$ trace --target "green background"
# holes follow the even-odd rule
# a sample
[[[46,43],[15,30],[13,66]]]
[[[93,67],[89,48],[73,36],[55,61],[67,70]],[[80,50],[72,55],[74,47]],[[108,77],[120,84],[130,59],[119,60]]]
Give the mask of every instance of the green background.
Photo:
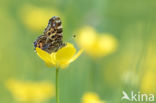
[[[130,91],[140,91],[143,76],[149,71],[152,71],[156,76],[156,45],[155,47],[156,41],[156,16],[155,12],[156,8],[156,0],[26,0],[1,0],[0,3],[0,103],[13,103],[14,99],[10,93],[5,86],[5,82],[10,78],[14,78],[25,81],[25,80],[36,81],[48,81],[55,84],[55,69],[53,68],[50,69],[45,66],[44,62],[40,59],[38,57],[34,51],[33,43],[36,38],[41,34],[44,28],[40,31],[34,31],[26,27],[19,16],[18,12],[22,5],[26,4],[30,4],[35,6],[39,8],[44,8],[44,7],[60,11],[63,18],[64,37],[64,41],[69,41],[75,43],[71,38],[74,31],[84,26],[88,25],[94,27],[98,33],[107,32],[112,34],[118,41],[118,46],[117,50],[113,53],[107,56],[95,60],[88,56],[85,52],[65,70],[61,70],[60,75],[60,103],[81,103],[82,96],[86,92],[94,92],[98,94],[100,98],[108,103],[120,103],[121,101],[122,91],[124,90],[130,93]],[[125,82],[123,76],[123,75],[127,75],[127,71],[134,73],[134,75],[129,77]],[[45,103],[55,103],[55,97],[46,101]],[[155,83],[156,77],[149,82]],[[138,78],[137,82],[133,83],[136,79]],[[156,93],[154,90],[153,93]]]

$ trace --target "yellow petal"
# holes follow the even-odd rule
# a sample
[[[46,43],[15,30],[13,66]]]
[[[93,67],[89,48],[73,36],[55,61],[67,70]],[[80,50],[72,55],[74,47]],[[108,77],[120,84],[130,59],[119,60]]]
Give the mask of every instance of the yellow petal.
[[[55,64],[52,58],[54,57],[50,56],[52,55],[43,50],[37,47],[36,50],[36,51],[38,55],[48,66],[52,66],[55,65]]]
[[[58,66],[63,69],[64,69],[68,67],[69,63],[65,63],[64,65],[63,63]]]
[[[70,63],[74,61],[82,54],[83,50],[84,49],[82,49],[78,51],[77,54],[74,55],[69,62]]]
[[[50,54],[51,58],[51,63],[55,65],[56,67],[56,57],[55,59],[56,53],[52,53]]]
[[[37,48],[36,49],[37,53],[40,58],[46,63],[48,67],[58,67],[62,68],[62,69],[67,67],[68,65],[79,57],[83,50],[81,50],[76,54],[75,55],[76,51],[76,50],[72,44],[68,43],[67,42],[66,46],[65,46],[57,51],[58,52],[54,52],[50,54],[45,51],[41,50],[43,49]]]
[[[60,64],[65,65],[67,65],[69,61],[70,59],[71,61],[71,59],[74,55],[76,51],[76,50],[72,44],[68,43],[67,42],[66,46],[57,51],[55,56],[56,64],[58,65],[62,65]]]

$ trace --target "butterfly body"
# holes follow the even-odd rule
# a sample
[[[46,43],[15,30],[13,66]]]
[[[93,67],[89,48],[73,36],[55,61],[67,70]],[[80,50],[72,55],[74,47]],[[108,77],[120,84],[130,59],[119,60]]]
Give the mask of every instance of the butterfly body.
[[[55,52],[57,51],[64,46],[65,46],[65,43],[63,43],[63,32],[62,34],[63,30],[62,27],[62,23],[59,17],[56,16],[52,17],[49,21],[49,22],[42,35],[38,37],[34,43],[35,48],[38,47],[42,49],[43,50],[44,50],[49,53]]]

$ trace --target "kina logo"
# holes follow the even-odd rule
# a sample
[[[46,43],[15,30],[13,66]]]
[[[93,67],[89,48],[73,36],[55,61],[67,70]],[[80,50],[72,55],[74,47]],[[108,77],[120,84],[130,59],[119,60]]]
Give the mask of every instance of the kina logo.
[[[140,102],[151,102],[155,101],[155,97],[154,94],[147,94],[138,92],[136,93],[133,91],[131,91],[129,95],[124,91],[122,91],[122,95],[121,99],[122,101],[125,100],[129,101],[133,101],[137,102],[135,101]]]

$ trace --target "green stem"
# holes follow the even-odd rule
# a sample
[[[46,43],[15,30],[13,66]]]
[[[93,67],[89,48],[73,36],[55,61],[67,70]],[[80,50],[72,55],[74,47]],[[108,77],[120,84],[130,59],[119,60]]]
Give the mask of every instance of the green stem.
[[[58,91],[59,87],[58,88],[59,85],[58,81],[59,77],[59,68],[56,68],[56,103],[59,103],[59,89]]]

